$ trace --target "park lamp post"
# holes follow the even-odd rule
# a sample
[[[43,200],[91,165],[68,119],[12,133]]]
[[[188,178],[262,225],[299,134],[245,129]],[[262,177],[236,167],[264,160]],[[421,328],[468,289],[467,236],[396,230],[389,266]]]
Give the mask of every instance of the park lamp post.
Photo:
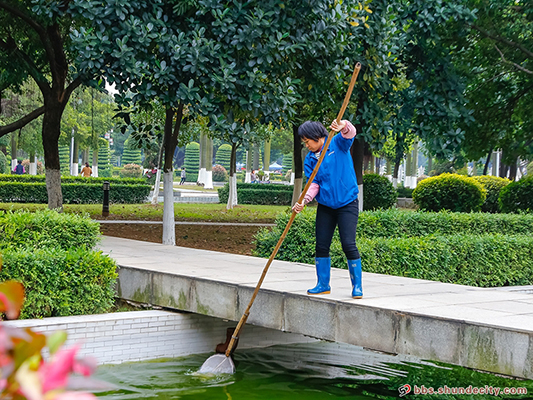
[[[110,185],[109,181],[104,181],[103,186],[103,201],[102,216],[104,217],[108,217],[109,215],[109,195]]]

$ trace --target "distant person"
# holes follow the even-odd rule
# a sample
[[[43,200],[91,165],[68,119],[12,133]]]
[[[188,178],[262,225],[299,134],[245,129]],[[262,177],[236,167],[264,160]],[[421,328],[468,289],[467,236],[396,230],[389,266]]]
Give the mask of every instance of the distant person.
[[[181,179],[179,184],[182,185],[185,183],[186,177],[186,170],[184,166],[181,171]]]
[[[26,172],[24,166],[22,164],[22,160],[18,160],[18,162],[14,169],[14,173],[20,175],[24,174]]]
[[[257,183],[257,173],[256,175],[255,170],[252,170],[251,173],[251,183]]]
[[[82,168],[81,172],[81,176],[84,177],[90,177],[92,174],[92,169],[90,168],[88,163],[86,162],[84,167]]]

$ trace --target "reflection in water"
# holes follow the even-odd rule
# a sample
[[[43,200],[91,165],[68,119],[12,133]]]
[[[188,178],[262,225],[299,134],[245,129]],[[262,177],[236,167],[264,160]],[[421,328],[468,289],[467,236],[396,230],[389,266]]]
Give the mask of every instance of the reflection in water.
[[[195,355],[184,358],[151,362],[131,363],[114,366],[103,366],[99,368],[96,377],[116,385],[118,389],[96,394],[103,399],[168,399],[235,400],[256,399],[261,400],[280,399],[301,400],[341,399],[398,398],[398,388],[404,384],[432,386],[463,386],[474,385],[480,387],[485,385],[500,386],[530,386],[533,393],[532,381],[520,382],[477,372],[468,369],[437,365],[405,356],[392,356],[364,350],[360,347],[335,343],[318,342],[310,344],[280,345],[262,349],[239,350],[235,355],[236,373],[232,375],[207,376],[198,374],[197,370],[210,355]],[[456,396],[438,396],[439,399],[472,398]],[[484,396],[473,396],[478,400]]]

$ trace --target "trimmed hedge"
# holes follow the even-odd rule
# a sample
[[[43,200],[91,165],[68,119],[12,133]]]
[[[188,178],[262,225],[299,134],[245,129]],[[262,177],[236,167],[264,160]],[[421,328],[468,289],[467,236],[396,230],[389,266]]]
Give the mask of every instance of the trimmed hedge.
[[[496,235],[456,235],[417,237],[398,239],[363,239],[359,241],[358,246],[362,256],[363,270],[371,272],[473,286],[488,287],[527,285],[533,284],[533,238],[528,235]]]
[[[33,213],[22,211],[8,211],[0,214],[0,247],[19,247],[30,246],[34,248],[58,248],[66,250],[72,247],[79,248],[91,249],[98,243],[100,223],[89,218],[83,218],[74,214],[61,214],[51,210],[43,210]]]
[[[37,249],[29,248],[8,249],[3,251],[3,267],[0,273],[0,281],[11,280],[21,281],[25,288],[26,298],[21,314],[21,318],[36,318],[103,313],[107,312],[114,303],[114,286],[117,277],[115,261],[101,253],[81,248],[65,250],[58,248],[45,248]]]
[[[525,215],[473,213],[467,214],[444,212],[437,213],[403,212],[396,210],[361,212],[358,226],[357,241],[365,271],[412,277],[445,282],[488,287],[506,285],[524,285],[533,283],[533,216]],[[313,264],[315,249],[315,210],[307,208],[298,214],[276,258],[283,260]],[[254,255],[267,258],[271,253],[290,217],[288,213],[278,215],[275,227],[271,230],[261,229],[254,238],[256,248]],[[333,267],[347,268],[339,237],[336,230],[330,252]]]
[[[397,193],[392,184],[387,178],[378,174],[363,174],[363,209],[366,210],[387,209],[396,205],[397,199]]]
[[[499,204],[501,208],[502,212],[513,213],[521,211],[529,212],[533,212],[533,176],[527,176],[517,181],[511,183],[502,189],[500,193]]]
[[[471,178],[456,174],[445,173],[440,175],[422,180],[413,191],[413,201],[421,210],[428,211],[432,211],[449,210],[455,212],[464,212],[479,211],[486,199],[486,191],[481,184]]]
[[[288,185],[240,183],[237,183],[237,191],[238,203],[243,204],[278,205],[290,205],[292,200],[293,186]],[[229,183],[226,183],[223,187],[218,189],[219,203],[226,203],[229,195]]]
[[[398,198],[412,198],[412,194],[414,189],[410,188],[406,188],[402,185],[403,186],[398,186],[396,189]]]
[[[487,192],[486,199],[482,206],[481,211],[485,212],[494,213],[499,212],[500,207],[498,202],[501,189],[508,185],[512,181],[508,180],[510,179],[484,175],[482,176],[473,176],[472,178],[483,186]]]
[[[48,203],[48,197],[45,183],[2,182],[0,182],[0,202],[7,202],[38,203]],[[63,204],[79,204],[102,203],[103,199],[103,186],[99,182],[98,184],[62,183]],[[141,203],[145,201],[151,189],[151,185],[143,184],[131,185],[133,184],[110,184],[109,201],[112,203]]]
[[[107,312],[113,304],[117,265],[112,259],[98,251],[92,251],[99,238],[99,223],[86,217],[77,215],[60,213],[48,210],[32,213],[25,211],[7,212],[0,215],[0,248],[2,252],[3,265],[0,271],[0,281],[13,279],[21,282],[25,288],[26,300],[21,314],[22,318],[40,318],[54,316],[65,316]]]
[[[106,181],[112,184],[116,184],[133,185],[144,184],[147,182],[142,178],[121,178],[93,177],[71,176],[61,176],[61,183],[73,183],[86,184],[90,183],[95,184],[102,184]],[[0,182],[15,182],[38,183],[46,182],[45,175],[30,175],[0,174]]]

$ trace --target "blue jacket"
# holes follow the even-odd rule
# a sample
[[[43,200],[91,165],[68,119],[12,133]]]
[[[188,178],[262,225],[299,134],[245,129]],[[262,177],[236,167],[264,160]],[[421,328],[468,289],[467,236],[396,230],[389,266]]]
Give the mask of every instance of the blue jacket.
[[[331,141],[324,159],[314,180],[320,187],[319,191],[316,197],[318,203],[329,207],[335,209],[342,207],[354,201],[358,196],[358,186],[350,150],[354,138],[350,139],[345,139],[339,132]],[[317,164],[320,153],[309,152],[305,158],[304,167],[305,176],[310,177],[314,168]]]

